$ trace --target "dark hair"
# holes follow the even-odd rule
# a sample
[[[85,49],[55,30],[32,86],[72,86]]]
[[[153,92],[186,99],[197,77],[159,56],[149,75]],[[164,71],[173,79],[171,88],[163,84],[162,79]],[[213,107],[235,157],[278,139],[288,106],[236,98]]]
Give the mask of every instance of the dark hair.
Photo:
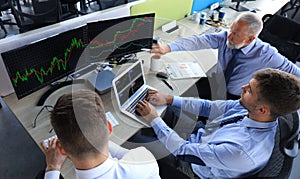
[[[295,76],[291,74],[275,69],[266,68],[258,71],[254,73],[253,78],[258,81],[258,85],[259,91],[258,100],[267,104],[270,106],[271,116],[276,117],[294,112],[300,108],[300,83],[299,79]]]
[[[78,159],[81,159],[87,156],[96,155],[100,152],[107,149],[108,143],[108,139],[109,133],[105,113],[102,102],[98,94],[92,91],[86,90],[81,90],[72,93],[61,96],[57,101],[51,114],[51,123],[58,138],[62,146],[67,153],[72,156]]]

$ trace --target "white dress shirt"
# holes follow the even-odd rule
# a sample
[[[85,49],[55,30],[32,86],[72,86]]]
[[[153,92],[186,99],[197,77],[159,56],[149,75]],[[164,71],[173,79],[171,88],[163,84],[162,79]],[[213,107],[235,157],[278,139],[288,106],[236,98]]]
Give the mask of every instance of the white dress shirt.
[[[119,178],[126,179],[160,179],[159,173],[159,169],[155,158],[150,151],[143,147],[139,147],[131,150],[128,150],[116,145],[117,144],[109,143],[110,151],[110,155],[108,159],[100,165],[94,168],[87,170],[79,170],[75,169],[76,177],[78,179],[115,179]],[[60,171],[50,171],[45,173],[45,179],[59,179]]]

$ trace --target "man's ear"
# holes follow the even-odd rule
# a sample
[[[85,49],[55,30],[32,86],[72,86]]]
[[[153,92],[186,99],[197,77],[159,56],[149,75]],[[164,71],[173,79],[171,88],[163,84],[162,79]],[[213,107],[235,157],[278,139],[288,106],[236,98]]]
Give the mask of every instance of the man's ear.
[[[109,134],[111,134],[113,129],[111,122],[107,120],[108,130],[109,130]]]
[[[61,145],[60,141],[58,140],[57,139],[56,146],[58,150],[61,155],[67,156],[67,154]]]
[[[269,106],[264,104],[261,104],[257,106],[260,114],[266,115],[270,115],[270,107]]]
[[[252,35],[248,38],[247,43],[250,44],[256,37],[253,35]]]

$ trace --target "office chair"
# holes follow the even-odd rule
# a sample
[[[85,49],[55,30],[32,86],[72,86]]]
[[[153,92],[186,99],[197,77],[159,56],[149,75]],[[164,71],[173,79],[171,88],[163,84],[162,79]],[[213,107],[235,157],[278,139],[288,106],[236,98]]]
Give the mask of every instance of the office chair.
[[[293,160],[297,155],[299,151],[299,117],[297,112],[279,117],[278,122],[277,130],[275,136],[275,143],[270,159],[265,167],[255,175],[248,177],[249,179],[254,178],[282,179],[288,179],[292,169]]]
[[[128,0],[118,0],[114,1],[108,0],[99,0],[101,9],[99,10],[102,10],[110,8],[124,4],[127,4],[128,2]]]
[[[118,0],[114,1],[110,0],[87,0],[87,5],[88,3],[89,7],[92,2],[97,2],[97,3],[99,6],[99,10],[102,10],[110,8],[121,5],[126,4],[131,0]]]
[[[31,13],[26,13],[17,9],[13,6],[12,7],[12,12],[19,28],[20,33],[26,32],[30,30],[36,29],[41,27],[53,24],[59,22],[61,18],[61,14],[60,5],[58,1],[59,0],[46,0],[42,1],[36,0],[32,0],[33,12]]]
[[[11,9],[11,2],[10,4],[9,0],[0,0],[0,9],[1,13],[0,16],[2,16],[2,11],[6,11],[10,9]],[[3,30],[5,34],[5,37],[8,33],[4,25],[18,25],[10,20],[12,19],[2,20],[2,18],[0,18],[0,25]]]
[[[264,41],[267,42],[273,46],[283,55],[293,62],[300,61],[300,23],[297,22],[293,20],[280,15],[274,14],[276,15],[267,14],[262,18],[264,25],[262,32],[260,33],[259,38]]]
[[[282,7],[281,10],[280,15],[282,15],[286,17],[288,17],[287,12],[294,10],[294,11],[291,17],[293,19],[296,15],[298,12],[300,8],[300,0],[290,0],[287,4]]]
[[[79,11],[76,6],[76,5],[79,1],[82,5],[85,4],[84,0],[60,0],[62,12],[62,16],[61,19],[64,20],[69,19],[74,17],[78,17],[80,15],[84,15],[88,13],[80,11]]]

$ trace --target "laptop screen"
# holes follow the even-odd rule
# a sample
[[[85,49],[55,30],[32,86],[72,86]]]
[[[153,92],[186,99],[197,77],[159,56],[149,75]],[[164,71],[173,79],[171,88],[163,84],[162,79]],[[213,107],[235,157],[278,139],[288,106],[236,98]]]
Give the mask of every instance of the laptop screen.
[[[145,84],[143,76],[143,74],[141,62],[137,63],[135,63],[134,66],[130,67],[130,69],[128,70],[120,76],[118,77],[119,79],[115,81],[115,84],[121,106],[139,89]]]

